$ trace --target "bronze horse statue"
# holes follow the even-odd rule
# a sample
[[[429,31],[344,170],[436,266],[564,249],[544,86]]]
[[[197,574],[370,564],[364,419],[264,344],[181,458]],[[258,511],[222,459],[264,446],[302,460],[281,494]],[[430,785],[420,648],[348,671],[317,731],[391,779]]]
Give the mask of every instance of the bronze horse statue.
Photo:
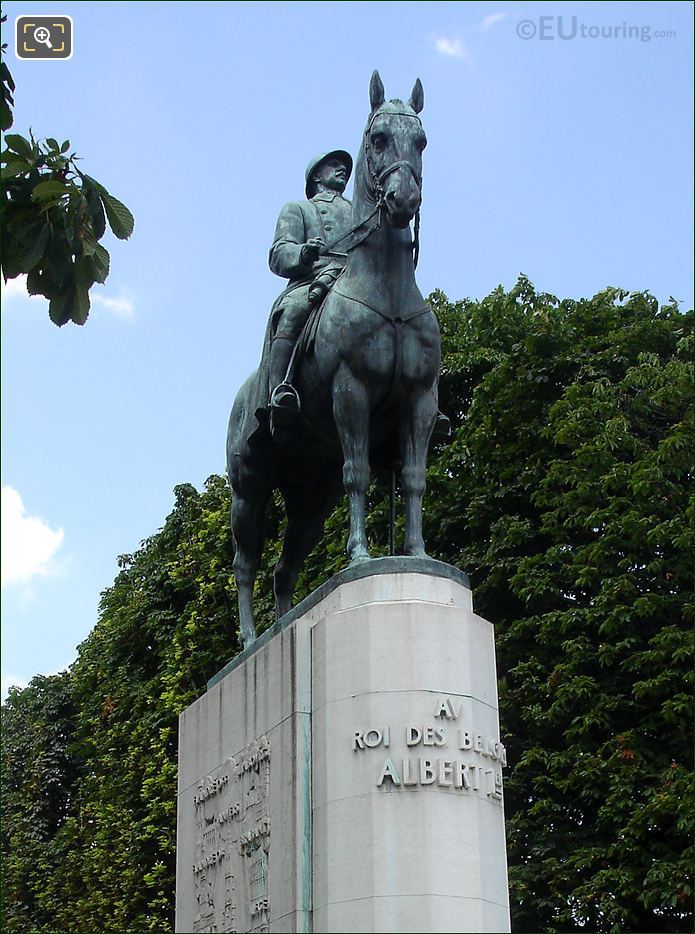
[[[440,339],[437,321],[416,285],[415,270],[421,197],[422,153],[427,141],[419,116],[425,99],[419,78],[408,102],[386,100],[380,76],[374,71],[370,85],[371,111],[362,140],[355,172],[352,225],[345,269],[305,331],[293,379],[302,401],[300,422],[287,443],[257,440],[260,369],[240,389],[230,417],[227,441],[228,474],[233,496],[231,521],[235,547],[234,570],[239,602],[240,630],[245,648],[256,638],[252,596],[265,538],[265,519],[272,492],[279,487],[285,502],[287,522],[282,551],[274,571],[275,610],[278,618],[290,610],[294,586],[304,561],[320,539],[326,519],[345,490],[349,498],[350,524],[347,552],[351,564],[370,560],[365,525],[365,505],[371,469],[388,468],[400,463],[400,485],[405,511],[404,555],[426,556],[422,532],[422,503],[428,447],[437,412]],[[415,221],[415,237],[411,236],[410,222]]]

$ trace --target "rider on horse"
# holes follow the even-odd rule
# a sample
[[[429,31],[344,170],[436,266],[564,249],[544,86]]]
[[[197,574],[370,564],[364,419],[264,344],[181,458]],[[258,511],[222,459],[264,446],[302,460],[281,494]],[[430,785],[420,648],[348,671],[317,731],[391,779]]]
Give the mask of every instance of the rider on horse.
[[[416,559],[426,555],[422,526],[422,498],[425,491],[427,451],[449,428],[447,417],[437,412],[441,344],[438,323],[415,281],[422,183],[422,154],[427,141],[419,116],[424,104],[422,84],[416,81],[409,101],[387,100],[378,72],[373,73],[369,90],[371,109],[356,162],[356,181],[353,208],[342,196],[353,163],[347,153],[333,152],[312,162],[307,173],[307,200],[288,204],[282,211],[270,257],[271,270],[289,279],[289,286],[275,302],[268,324],[260,364],[239,389],[230,415],[227,438],[227,467],[232,493],[232,527],[240,630],[246,647],[256,638],[253,591],[265,538],[268,507],[274,490],[280,490],[288,514],[281,553],[273,573],[277,618],[288,612],[302,563],[319,541],[325,521],[345,488],[350,504],[350,530],[346,549],[352,565],[370,559],[366,528],[366,499],[372,469],[398,473],[405,517],[402,554]],[[299,411],[298,391],[302,394],[301,417],[290,431],[282,432],[282,406]],[[305,351],[300,332],[309,325]],[[269,420],[281,428],[272,438]]]
[[[352,231],[352,205],[342,194],[352,171],[352,158],[345,150],[335,150],[314,158],[307,167],[305,179],[307,201],[289,202],[281,211],[269,255],[269,266],[275,274],[289,279],[288,285],[275,302],[271,311],[264,354],[266,358],[267,389],[270,394],[270,429],[272,436],[282,441],[288,428],[296,420],[301,408],[299,396],[291,381],[290,369],[294,350],[312,309],[321,303],[345,267],[347,254],[330,250],[331,244],[340,244]],[[449,420],[438,411],[432,439],[440,442],[449,439],[451,431]]]
[[[288,203],[281,211],[269,257],[270,268],[275,274],[289,279],[289,284],[273,305],[270,327],[269,389],[271,393],[271,430],[274,435],[290,424],[300,412],[300,402],[296,391],[286,378],[293,351],[312,308],[322,301],[344,268],[347,257],[327,254],[328,243],[338,241],[348,232],[352,221],[352,204],[342,196],[352,170],[352,159],[347,151],[335,150],[317,157],[308,164],[305,177],[307,201]]]

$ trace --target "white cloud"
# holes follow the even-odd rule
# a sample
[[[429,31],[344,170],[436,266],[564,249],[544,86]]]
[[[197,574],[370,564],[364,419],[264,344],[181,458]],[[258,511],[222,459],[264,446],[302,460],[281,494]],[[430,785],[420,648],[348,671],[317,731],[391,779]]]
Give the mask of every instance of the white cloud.
[[[98,293],[91,294],[92,305],[93,304],[104,308],[118,318],[126,319],[130,319],[134,318],[134,303],[128,298],[124,296],[117,298],[111,298],[103,296]]]
[[[26,287],[26,275],[20,275],[5,282],[4,278],[1,278],[0,285],[0,290],[3,306],[7,303],[21,301],[46,302],[46,299],[41,296],[32,296],[28,294]]]
[[[53,563],[53,559],[63,540],[64,534],[63,529],[53,530],[40,518],[26,515],[21,496],[16,490],[9,486],[3,486],[1,497],[2,512],[1,535],[1,570],[2,586],[18,583],[25,584],[34,576],[55,573],[56,569]]]
[[[504,19],[508,14],[504,12],[495,13],[487,15],[482,21],[480,28],[483,31],[487,31],[494,25]]]
[[[457,37],[450,38],[446,37],[435,37],[434,42],[436,50],[442,54],[447,56],[461,59],[470,63],[471,59],[470,54],[464,42],[461,38]]]
[[[135,307],[133,301],[122,292],[119,297],[109,297],[100,294],[96,289],[92,289],[90,295],[92,311],[103,309],[115,317],[122,319],[133,319]],[[20,302],[43,303],[47,304],[47,300],[42,296],[30,296],[26,288],[27,275],[21,275],[9,280],[5,283],[4,278],[0,283],[0,289],[3,307],[13,305]]]

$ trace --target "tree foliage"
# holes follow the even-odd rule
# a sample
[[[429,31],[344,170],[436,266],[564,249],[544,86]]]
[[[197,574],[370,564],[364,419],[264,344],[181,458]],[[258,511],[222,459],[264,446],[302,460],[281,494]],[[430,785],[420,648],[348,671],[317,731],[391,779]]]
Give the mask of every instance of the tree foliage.
[[[14,105],[14,99],[13,94],[15,90],[15,84],[11,74],[5,62],[3,60],[0,64],[0,85],[1,89],[0,102],[0,129],[4,132],[12,126],[13,121],[12,108]],[[0,23],[5,23],[7,19],[6,15],[0,16]],[[2,53],[4,54],[8,44],[2,44],[1,49]]]
[[[52,138],[36,141],[29,130],[29,140],[16,132],[5,136],[6,147],[0,155],[2,166],[2,195],[0,203],[2,273],[6,281],[26,273],[28,293],[49,298],[49,316],[56,325],[62,326],[71,320],[80,326],[86,322],[90,307],[89,292],[95,283],[103,284],[109,274],[110,258],[107,249],[99,242],[107,231],[107,222],[117,239],[128,239],[133,232],[134,220],[131,212],[102,185],[77,167],[77,154],[70,151],[70,141],[59,142]],[[2,130],[10,129],[13,121],[12,110],[15,85],[7,66],[2,62]]]
[[[477,611],[496,623],[502,730],[510,761],[505,789],[513,931],[682,932],[692,929],[692,673],[691,566],[689,489],[692,478],[692,317],[645,294],[609,289],[591,299],[565,302],[538,292],[522,277],[512,291],[497,290],[480,302],[449,303],[442,293],[432,295],[444,338],[441,407],[454,421],[454,442],[435,457],[429,469],[425,525],[430,553],[469,572]],[[69,672],[13,692],[4,708],[4,772],[5,928],[10,931],[170,931],[173,912],[177,714],[204,690],[206,680],[238,649],[228,490],[222,478],[212,476],[201,494],[187,484],[176,488],[176,503],[164,526],[133,555],[123,556],[116,583],[103,594],[99,619]],[[325,538],[305,565],[298,598],[343,566],[348,512],[343,504],[328,520]],[[284,522],[278,502],[271,507],[270,536],[255,596],[265,624],[272,620],[271,574]],[[374,485],[368,528],[377,553],[387,545],[387,511],[383,486]],[[54,768],[58,785],[42,780]]]
[[[523,277],[507,296],[500,289],[479,305],[460,303],[447,342],[445,402],[463,417],[453,448],[433,469],[427,526],[442,556],[470,571],[478,611],[496,623],[502,721],[512,764],[506,790],[511,891],[517,931],[677,931],[692,926],[692,798],[690,749],[692,734],[692,507],[688,500],[692,476],[692,315],[681,316],[674,303],[661,308],[651,296],[610,289],[585,302],[563,301],[537,294]]]
[[[75,708],[72,698],[70,676],[65,673],[48,677],[36,676],[25,691],[12,688],[3,710],[2,819],[0,830],[3,858],[3,905],[6,921],[15,931],[53,930],[51,907],[45,903],[43,887],[44,879],[54,879],[60,872],[60,856],[64,838],[64,826],[73,805],[73,796],[78,790],[78,757],[71,746],[75,725]]]

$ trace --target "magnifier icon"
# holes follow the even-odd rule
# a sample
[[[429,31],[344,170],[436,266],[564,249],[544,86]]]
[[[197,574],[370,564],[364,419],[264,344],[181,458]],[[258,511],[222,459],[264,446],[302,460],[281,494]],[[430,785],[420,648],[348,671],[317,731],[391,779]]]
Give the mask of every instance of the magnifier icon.
[[[50,40],[50,31],[45,26],[39,26],[34,31],[34,40],[39,43],[44,44],[50,49],[54,49]]]

